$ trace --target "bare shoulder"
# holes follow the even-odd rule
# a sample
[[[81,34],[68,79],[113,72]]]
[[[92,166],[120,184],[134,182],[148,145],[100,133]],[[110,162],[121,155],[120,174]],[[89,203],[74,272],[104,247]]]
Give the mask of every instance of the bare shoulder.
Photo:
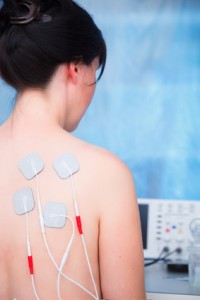
[[[102,148],[92,144],[90,144],[75,137],[71,136],[70,144],[73,145],[71,149],[78,160],[80,164],[80,170],[81,178],[80,185],[84,184],[90,187],[90,190],[95,200],[95,205],[98,211],[105,205],[107,207],[112,204],[113,201],[126,201],[124,199],[132,198],[136,198],[135,191],[132,174],[129,169],[127,165],[119,158],[108,150]],[[121,195],[127,193],[127,196]]]
[[[121,187],[125,184],[126,186],[130,184],[133,184],[133,177],[131,172],[128,166],[121,159],[111,152],[105,149],[95,146],[92,145],[90,149],[91,153],[90,158],[93,162],[93,166],[98,170],[98,174],[101,178],[101,183],[105,184],[109,183],[111,189],[113,188],[112,184],[116,185],[115,186],[115,190],[117,187]]]
[[[80,168],[83,172],[81,173],[84,175],[80,183],[90,187],[90,194],[93,195],[93,202],[99,214],[100,219],[104,219],[109,211],[113,210],[113,207],[119,208],[123,205],[127,211],[131,208],[137,206],[137,202],[133,176],[130,170],[126,164],[119,158],[115,155],[109,151],[97,146],[86,143],[81,141],[77,141],[78,145],[78,149],[82,149],[79,154],[80,162]]]
[[[95,145],[87,143],[87,142],[77,139],[78,147],[81,151],[84,158],[88,164],[88,167],[92,170],[90,170],[93,174],[96,173],[96,175],[101,177],[101,182],[105,181],[109,178],[110,182],[112,180],[118,180],[116,179],[122,180],[123,178],[126,180],[128,179],[132,181],[133,180],[132,175],[128,167],[121,159],[111,152],[105,149]]]

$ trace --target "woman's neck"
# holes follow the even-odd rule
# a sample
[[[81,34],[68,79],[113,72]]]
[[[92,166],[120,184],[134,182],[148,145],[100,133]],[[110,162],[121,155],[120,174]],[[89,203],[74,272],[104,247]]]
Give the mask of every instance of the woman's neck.
[[[18,95],[15,107],[11,116],[8,122],[12,127],[12,131],[23,133],[29,131],[34,132],[38,132],[38,135],[41,130],[46,131],[58,130],[59,128],[62,129],[66,111],[65,102],[61,98],[62,96],[58,91],[57,96],[49,90],[44,90],[28,89]]]

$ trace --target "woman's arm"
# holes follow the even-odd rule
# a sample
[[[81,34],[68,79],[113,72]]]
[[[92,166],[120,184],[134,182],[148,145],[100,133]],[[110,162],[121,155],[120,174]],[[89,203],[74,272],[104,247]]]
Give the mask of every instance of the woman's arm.
[[[105,174],[103,182],[105,186],[100,193],[102,200],[100,223],[99,248],[100,275],[101,281],[101,286],[103,299],[118,300],[142,300],[146,299],[144,287],[144,265],[140,223],[138,207],[132,176],[128,168],[120,161],[116,159],[111,169]]]

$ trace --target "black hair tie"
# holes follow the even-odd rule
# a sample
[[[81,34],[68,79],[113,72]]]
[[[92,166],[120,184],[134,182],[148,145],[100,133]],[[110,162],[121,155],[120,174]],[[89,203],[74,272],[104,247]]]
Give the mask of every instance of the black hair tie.
[[[31,23],[33,20],[37,19],[42,22],[48,22],[52,20],[51,16],[43,14],[40,14],[40,6],[39,6],[35,3],[32,2],[28,0],[23,0],[25,1],[19,1],[19,5],[22,6],[26,7],[28,10],[28,14],[24,16],[18,17],[10,17],[10,24],[22,25]]]

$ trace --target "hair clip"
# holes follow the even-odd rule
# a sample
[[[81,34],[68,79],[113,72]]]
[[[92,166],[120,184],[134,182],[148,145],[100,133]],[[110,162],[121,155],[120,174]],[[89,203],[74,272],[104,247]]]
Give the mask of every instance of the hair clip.
[[[34,3],[28,0],[24,0],[26,1],[19,1],[19,5],[21,6],[25,6],[28,10],[29,11],[27,15],[20,17],[10,17],[10,23],[13,24],[27,24],[31,23],[34,19],[38,17],[40,11],[40,7]]]
[[[50,15],[44,14],[39,13],[38,18],[39,22],[40,22],[44,23],[52,21],[52,17]]]

